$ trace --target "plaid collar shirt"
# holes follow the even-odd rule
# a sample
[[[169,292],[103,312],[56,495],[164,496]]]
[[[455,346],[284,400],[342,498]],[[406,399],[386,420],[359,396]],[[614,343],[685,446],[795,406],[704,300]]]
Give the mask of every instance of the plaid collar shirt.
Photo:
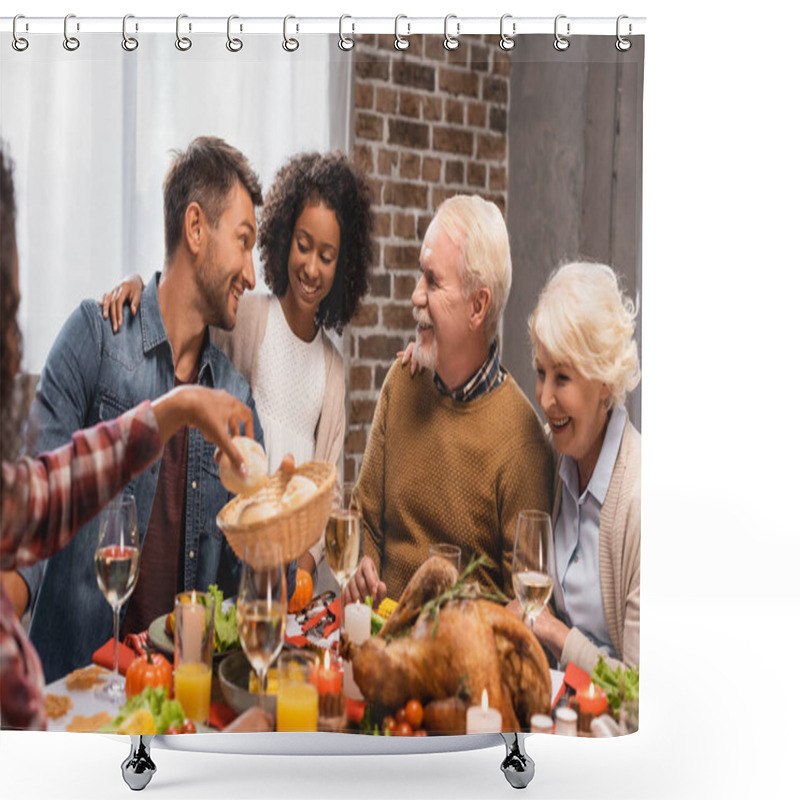
[[[3,462],[2,523],[0,542],[0,570],[16,569],[48,557],[68,544],[76,532],[104,506],[137,474],[161,454],[161,446],[156,422],[149,400],[116,419],[75,433],[69,444],[34,458],[24,457],[12,463]],[[0,588],[0,724],[3,728],[42,729],[46,727],[43,692],[44,676],[38,655],[20,625],[9,597]]]
[[[464,384],[450,392],[436,373],[434,373],[434,383],[440,393],[458,402],[468,402],[487,394],[502,384],[507,376],[507,372],[500,364],[499,360],[497,340],[495,338],[491,344],[489,353],[484,363],[472,377]]]

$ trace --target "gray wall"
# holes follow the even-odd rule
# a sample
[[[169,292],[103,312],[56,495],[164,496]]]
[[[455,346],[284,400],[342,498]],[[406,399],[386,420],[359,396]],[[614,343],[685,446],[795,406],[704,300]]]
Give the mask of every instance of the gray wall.
[[[548,274],[561,263],[579,259],[609,263],[622,277],[626,292],[640,300],[637,334],[641,356],[641,250],[643,37],[636,37],[630,51],[620,54],[614,46],[615,37],[575,37],[566,52],[555,52],[552,36],[518,36],[512,59],[509,119],[509,178],[507,219],[514,270],[512,290],[503,322],[503,362],[533,402],[535,383],[526,323]],[[627,401],[633,423],[641,430],[641,387]]]

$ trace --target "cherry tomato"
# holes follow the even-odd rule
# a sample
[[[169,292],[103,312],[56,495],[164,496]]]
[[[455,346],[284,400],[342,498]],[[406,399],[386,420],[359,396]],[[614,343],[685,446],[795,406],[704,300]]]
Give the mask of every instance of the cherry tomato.
[[[180,726],[175,723],[171,723],[168,727],[165,732],[168,735],[180,734],[181,730]]]
[[[395,718],[398,724],[398,725],[406,721],[406,711],[405,707],[402,707],[397,710],[395,714]]]
[[[411,727],[407,721],[404,721],[399,723],[397,727],[397,731],[395,735],[400,736],[412,736],[413,732]]]
[[[383,720],[382,728],[384,731],[388,730],[390,734],[394,734],[397,729],[397,722],[393,716],[386,716]]]
[[[413,732],[413,736],[420,736],[422,737],[427,736],[427,731],[424,729],[419,729]]]
[[[181,728],[181,733],[192,733],[192,734],[196,733],[196,729],[195,725],[191,719],[185,718],[184,722]]]
[[[419,700],[415,699],[410,699],[405,706],[405,717],[413,730],[417,730],[421,727],[423,720],[423,709]]]

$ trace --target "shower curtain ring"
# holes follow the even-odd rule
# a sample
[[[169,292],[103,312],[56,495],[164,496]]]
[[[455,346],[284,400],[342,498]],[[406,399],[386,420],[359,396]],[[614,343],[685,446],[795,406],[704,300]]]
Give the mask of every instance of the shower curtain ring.
[[[74,14],[66,14],[64,21],[64,36],[63,47],[70,52],[77,50],[80,45],[80,41],[75,37],[69,35],[68,28],[68,23],[71,18],[73,19],[77,16]],[[77,28],[79,31],[79,24]]]
[[[294,20],[297,18],[291,15],[287,15],[284,19],[283,28],[283,36],[284,40],[282,44],[283,49],[288,52],[295,52],[299,47],[299,41],[295,38],[289,37],[287,32],[289,20]],[[296,26],[296,30],[299,30],[299,26]]]
[[[512,14],[503,14],[500,20],[500,36],[499,47],[505,51],[509,51],[515,47],[515,41],[513,37],[516,33],[516,23],[512,21],[512,33],[510,36],[504,32],[504,24],[506,19],[512,18]]]
[[[460,22],[456,21],[456,36],[451,36],[448,31],[448,24],[450,19],[455,19],[457,18],[455,14],[449,14],[445,16],[444,27],[444,37],[443,45],[446,50],[451,51],[455,50],[459,47],[460,43],[457,37],[460,32]]]
[[[123,18],[122,27],[122,40],[121,45],[123,49],[129,52],[136,50],[139,46],[139,42],[137,38],[128,36],[127,31],[127,21],[134,18],[134,15],[130,14],[126,14]]]
[[[399,30],[399,24],[401,19],[407,19],[406,15],[402,14],[395,17],[395,38],[394,47],[399,51],[403,51],[409,48],[410,42],[408,38],[400,35]],[[407,35],[410,35],[410,24],[407,22]]]
[[[192,46],[192,40],[188,37],[182,36],[180,30],[180,24],[182,19],[188,18],[188,14],[179,14],[176,19],[176,38],[175,47],[181,51],[188,51]],[[188,28],[191,32],[191,23]]]
[[[349,14],[345,14],[340,17],[339,24],[339,39],[338,46],[343,51],[347,51],[352,50],[355,44],[354,39],[344,36],[343,29],[343,24],[346,19],[353,19]],[[354,32],[354,23],[351,26],[351,32]]]
[[[236,37],[232,37],[231,32],[231,25],[232,21],[240,18],[236,15],[232,15],[228,17],[227,24],[227,37],[226,48],[231,52],[237,52],[241,50],[243,46],[243,43],[241,39]]]
[[[13,18],[12,29],[12,48],[18,52],[23,52],[29,47],[29,41],[25,38],[18,35],[17,28],[18,20],[25,19],[24,15],[18,14]]]
[[[629,39],[625,38],[621,35],[621,21],[630,18],[626,15],[621,15],[617,18],[616,27],[616,33],[617,39],[615,46],[619,52],[626,52],[631,48],[632,43]],[[632,31],[632,25],[628,22],[628,35],[631,35]]]
[[[568,39],[563,36],[559,33],[559,20],[568,18],[565,14],[560,14],[555,17],[554,28],[554,33],[555,37],[554,44],[554,48],[559,51],[563,51],[567,49],[570,43]],[[571,32],[571,26],[569,22],[567,22],[567,36],[569,36]]]

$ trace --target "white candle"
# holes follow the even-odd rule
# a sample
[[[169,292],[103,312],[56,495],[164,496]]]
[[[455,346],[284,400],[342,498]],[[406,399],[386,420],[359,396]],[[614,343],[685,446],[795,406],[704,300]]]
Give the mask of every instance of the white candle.
[[[204,626],[205,628],[205,607],[197,601],[195,592],[193,592],[191,603],[187,604],[180,603],[181,628],[180,633],[181,638],[180,661],[188,663],[202,662]]]
[[[559,735],[577,736],[578,713],[574,709],[566,707],[561,707],[557,709],[555,716],[555,733]]]
[[[491,733],[500,733],[502,730],[502,716],[499,710],[489,707],[487,690],[485,688],[482,693],[482,702],[480,706],[473,706],[468,709],[466,720],[466,730],[468,734]]]
[[[553,732],[554,723],[552,717],[545,714],[533,714],[530,720],[530,724],[531,732],[550,734]]]
[[[345,606],[344,627],[345,632],[352,643],[358,645],[362,644],[370,638],[371,624],[371,612],[368,606],[358,602]],[[344,693],[347,698],[358,700],[363,700],[363,695],[354,680],[351,663],[347,662],[344,668]]]

